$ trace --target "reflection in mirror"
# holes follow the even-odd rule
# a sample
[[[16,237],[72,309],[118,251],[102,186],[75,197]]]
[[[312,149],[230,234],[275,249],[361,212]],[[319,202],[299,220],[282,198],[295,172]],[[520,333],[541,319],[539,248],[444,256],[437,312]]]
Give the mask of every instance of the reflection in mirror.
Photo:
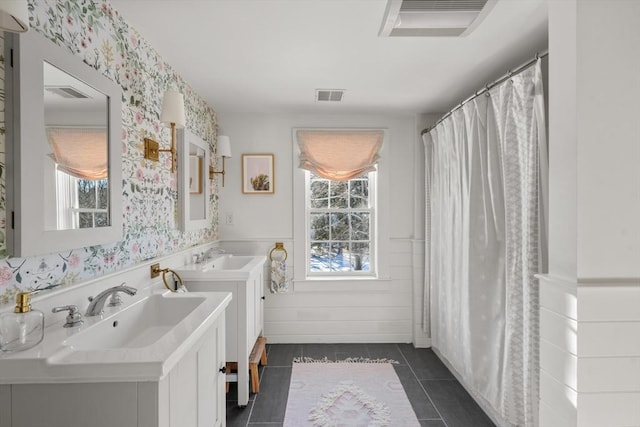
[[[13,214],[11,227],[7,227],[8,250],[11,255],[21,257],[45,254],[119,241],[123,237],[121,137],[122,133],[121,113],[122,95],[121,87],[62,47],[58,46],[34,30],[9,39],[4,53],[12,55],[14,67],[6,75],[7,107],[7,210]]]
[[[190,144],[189,151],[189,190],[190,194],[202,194],[202,175],[203,161],[204,153],[196,147]],[[192,215],[191,219],[200,219],[192,216],[198,214],[192,211]]]
[[[47,159],[51,160],[45,163],[45,185],[50,186],[45,193],[45,225],[47,229],[62,230],[83,228],[104,227],[110,225],[109,196],[107,127],[108,123],[108,99],[104,94],[45,61],[43,70],[44,84],[44,123],[48,147]]]
[[[209,163],[209,148],[207,143],[188,130],[179,130],[178,135],[178,196],[180,212],[180,230],[185,231],[209,227],[209,205],[208,201],[209,187],[208,176],[204,173]]]

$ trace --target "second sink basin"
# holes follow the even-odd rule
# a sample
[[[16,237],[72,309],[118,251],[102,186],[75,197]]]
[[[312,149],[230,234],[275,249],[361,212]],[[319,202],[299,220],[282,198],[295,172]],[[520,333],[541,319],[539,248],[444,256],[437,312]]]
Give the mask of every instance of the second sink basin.
[[[188,280],[205,278],[211,280],[246,280],[254,268],[264,265],[266,258],[265,256],[237,256],[228,254],[200,263],[195,263],[176,268],[175,271],[184,279]]]
[[[239,256],[227,255],[215,259],[206,263],[202,263],[206,265],[205,266],[202,271],[217,270],[239,270],[247,266],[256,257],[250,256]]]
[[[105,321],[100,322],[88,330],[81,331],[65,341],[63,345],[72,346],[75,350],[86,351],[125,348],[138,348],[147,346],[155,342],[168,332],[201,304],[205,301],[205,297],[175,298],[167,298],[162,295],[154,295],[128,307]]]

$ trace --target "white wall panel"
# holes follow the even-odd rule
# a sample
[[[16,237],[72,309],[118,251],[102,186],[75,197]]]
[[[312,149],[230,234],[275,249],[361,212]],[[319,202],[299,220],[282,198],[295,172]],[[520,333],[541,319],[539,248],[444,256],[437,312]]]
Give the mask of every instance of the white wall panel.
[[[269,318],[270,322],[324,321],[394,321],[399,320],[412,321],[411,313],[404,307],[390,307],[386,306],[384,310],[380,310],[373,307],[342,307],[326,306],[328,307],[299,308],[295,310],[291,310],[269,309],[265,311],[265,316]]]
[[[291,334],[279,335],[274,332],[269,332],[269,340],[271,343],[288,344],[293,344],[306,343],[310,344],[321,343],[411,343],[411,334],[400,333],[382,333],[378,332],[372,333],[349,333],[326,335]]]
[[[401,336],[407,335],[408,328],[410,321],[404,320],[359,321],[348,321],[348,326],[346,328],[347,321],[343,320],[335,321],[306,321],[284,322],[270,322],[269,329],[274,335],[310,335],[340,336],[346,334],[366,334],[370,335],[378,333],[389,334],[397,334]]]
[[[640,278],[640,167],[640,145],[638,141],[640,106],[640,55],[634,54],[640,34],[640,2],[619,0],[578,1],[577,6],[576,83],[577,139],[577,232],[578,278]],[[615,70],[615,76],[611,76],[611,70]],[[555,54],[554,61],[560,56]]]
[[[265,306],[265,334],[271,343],[367,342],[411,342],[414,318],[414,288],[412,243],[402,239],[391,239],[390,268],[391,278],[386,280],[307,281],[292,283],[292,292],[284,294],[266,293]],[[229,252],[240,254],[268,254],[275,242],[285,239],[262,238],[254,240],[233,240],[222,242],[222,246]],[[265,278],[265,288],[268,289],[269,280],[268,273]],[[291,248],[285,240],[285,248]]]
[[[539,404],[539,425],[544,427],[545,426],[551,427],[564,426],[568,427],[569,426],[575,425],[575,420],[573,423],[568,419],[563,417],[550,405],[543,401]]]
[[[640,393],[581,393],[579,397],[579,408],[578,427],[632,427],[640,426]]]
[[[360,293],[343,293],[339,294],[315,292],[316,293],[298,292],[287,294],[266,294],[266,301],[265,312],[271,309],[306,308],[349,307],[359,306],[360,307],[370,307],[378,309],[385,307],[406,307],[410,306],[411,300],[411,294],[408,292],[401,293],[391,292],[370,292],[364,291]]]
[[[611,357],[609,356],[619,357],[640,356],[640,322],[634,321],[628,322],[579,322],[580,336],[578,343],[578,353],[579,357],[592,357],[596,356]]]
[[[640,321],[640,279],[630,279],[625,283],[587,284],[579,288],[579,297],[580,301],[579,310],[579,314],[581,321],[626,321],[633,320]]]
[[[577,377],[577,372],[578,360],[577,356],[566,351],[550,343],[542,338],[540,345],[540,364],[548,375],[560,382],[575,390],[578,390]]]
[[[539,280],[540,284],[540,306],[549,311],[561,314],[569,318],[576,320],[578,315],[577,292],[577,288],[575,283],[565,283],[563,279],[557,277],[545,276],[541,276]]]
[[[543,339],[563,350],[567,351],[573,354],[577,354],[578,347],[577,342],[577,335],[578,323],[574,320],[543,308],[540,316],[540,334]]]
[[[640,356],[637,357],[595,358],[581,358],[577,372],[580,380],[580,392],[635,392],[640,393]]]
[[[404,293],[411,292],[412,286],[411,280],[398,278],[397,280],[382,279],[365,279],[343,280],[317,280],[295,281],[293,283],[295,293],[338,293],[343,294],[363,292],[386,293],[396,293],[400,294]],[[406,277],[406,272],[402,274]]]
[[[542,369],[540,377],[540,400],[552,408],[559,418],[568,421],[567,427],[576,425],[577,421],[577,399],[578,393],[566,385],[559,382]],[[542,427],[561,427],[556,424],[541,424]]]

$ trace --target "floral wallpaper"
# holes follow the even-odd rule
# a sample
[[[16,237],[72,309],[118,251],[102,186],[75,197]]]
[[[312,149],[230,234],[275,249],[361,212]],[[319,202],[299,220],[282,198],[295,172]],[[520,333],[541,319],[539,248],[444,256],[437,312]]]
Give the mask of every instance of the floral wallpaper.
[[[123,17],[107,1],[91,0],[28,0],[31,31],[36,31],[78,56],[86,63],[122,87],[122,137],[121,141],[123,176],[122,189],[124,224],[124,240],[113,244],[81,248],[60,253],[28,258],[6,257],[5,237],[4,154],[4,71],[0,91],[0,196],[0,305],[12,304],[17,292],[51,284],[68,286],[128,267],[149,259],[170,254],[185,248],[217,239],[218,186],[215,182],[210,195],[212,222],[208,229],[184,233],[177,230],[177,194],[176,175],[171,173],[169,156],[162,155],[160,163],[143,159],[143,137],[148,136],[158,140],[166,148],[170,143],[170,132],[158,124],[163,94],[167,88],[175,88],[184,94],[188,128],[208,142],[214,152],[217,128],[215,111],[176,73]]]

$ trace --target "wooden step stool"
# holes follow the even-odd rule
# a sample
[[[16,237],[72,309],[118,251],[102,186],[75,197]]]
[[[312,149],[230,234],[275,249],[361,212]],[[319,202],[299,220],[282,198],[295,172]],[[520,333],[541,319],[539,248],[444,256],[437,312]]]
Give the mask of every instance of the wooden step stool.
[[[252,393],[259,393],[259,385],[258,364],[267,365],[266,341],[267,343],[267,337],[259,336],[249,356],[249,367],[251,382],[251,389]],[[237,371],[237,362],[229,362],[226,364],[227,372]],[[226,384],[226,392],[229,392],[229,381]]]

